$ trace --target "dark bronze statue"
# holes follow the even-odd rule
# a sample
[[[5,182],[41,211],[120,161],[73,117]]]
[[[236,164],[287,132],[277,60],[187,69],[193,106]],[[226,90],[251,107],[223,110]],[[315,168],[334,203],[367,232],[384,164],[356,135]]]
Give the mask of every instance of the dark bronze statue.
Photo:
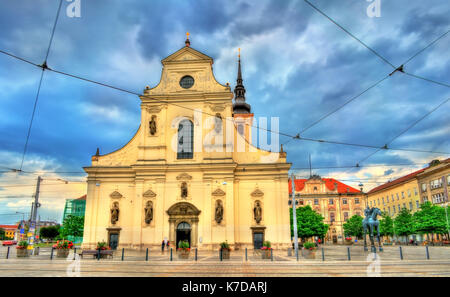
[[[119,204],[118,202],[114,202],[111,211],[111,224],[116,224],[116,223],[119,219]]]
[[[255,204],[255,206],[253,210],[254,214],[254,218],[257,224],[259,224],[262,219],[262,209],[259,201],[256,201]]]
[[[150,224],[153,219],[153,203],[150,201],[149,200],[146,204],[145,211],[145,222],[146,224]]]
[[[218,224],[220,224],[223,219],[223,214],[224,210],[222,204],[222,203],[219,199],[216,203],[215,215],[215,219]]]
[[[184,181],[181,185],[181,197],[183,198],[187,198],[188,196],[188,189],[186,181],[185,183]]]
[[[382,214],[380,209],[375,207],[371,208],[367,206],[364,212],[365,217],[362,222],[363,226],[364,234],[364,251],[368,251],[366,239],[367,230],[369,227],[370,231],[369,236],[370,237],[371,245],[371,250],[372,252],[376,252],[376,248],[374,243],[373,232],[375,227],[377,231],[377,238],[380,252],[383,251],[380,240],[380,224],[378,220],[377,221],[377,216]]]
[[[152,115],[151,121],[149,123],[150,133],[151,135],[155,135],[156,133],[156,115]]]

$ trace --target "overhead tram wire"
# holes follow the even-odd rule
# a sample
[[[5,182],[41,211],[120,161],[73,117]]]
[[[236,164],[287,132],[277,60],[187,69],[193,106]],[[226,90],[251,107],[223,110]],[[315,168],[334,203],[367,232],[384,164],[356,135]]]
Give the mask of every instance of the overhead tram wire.
[[[344,104],[333,111],[327,114],[304,129],[297,135],[300,135],[320,122],[332,114],[338,111],[346,105],[380,83],[385,79],[393,74],[398,71],[416,78],[431,82],[437,84],[448,87],[450,87],[450,85],[408,73],[403,70],[404,66],[420,54],[433,45],[438,41],[447,35],[450,31],[448,30],[428,44],[423,48],[417,52],[398,67],[396,67],[385,58],[368,46],[358,38],[351,33],[315,6],[308,1],[304,0],[306,2],[312,7],[327,18],[344,31],[379,57],[385,62],[394,68],[395,70],[389,74],[389,75],[373,85],[358,95],[345,102]],[[284,145],[288,143],[293,139],[290,139],[282,144]]]
[[[397,71],[413,77],[431,82],[437,84],[447,87],[450,87],[450,85],[429,79],[412,74],[404,71],[403,67],[420,54],[433,45],[438,41],[447,35],[450,31],[449,29],[446,32],[435,39],[426,46],[417,52],[404,62],[386,77],[380,81],[379,81],[358,95],[352,98],[347,101],[342,105],[336,109],[322,117],[301,131],[298,135],[300,135],[317,124],[342,108],[346,105],[359,97],[366,92],[382,82],[386,78],[393,75]],[[293,139],[290,139],[283,144],[284,145],[288,143]],[[348,32],[352,37],[354,35],[346,30],[344,31]],[[337,25],[341,28],[343,27],[333,21]],[[355,38],[359,41],[361,40]]]
[[[201,111],[197,110],[193,108],[188,107],[167,101],[161,100],[145,95],[132,91],[121,88],[108,84],[96,81],[79,76],[49,68],[48,70],[56,73],[99,85],[117,90],[138,96],[147,98],[155,101],[156,102],[175,106],[214,117],[216,115]],[[376,146],[362,144],[348,143],[342,142],[300,137],[291,135],[286,133],[275,131],[265,128],[244,123],[250,127],[256,128],[256,129],[285,136],[296,139],[301,140],[323,143],[336,144],[342,145],[362,147],[373,148],[379,148]],[[447,154],[447,152],[438,152],[421,150],[405,149],[389,148],[395,150],[401,150],[413,152],[422,152],[426,153]],[[228,120],[234,123],[234,121],[227,118],[224,119]],[[35,65],[39,67],[39,65]]]
[[[440,82],[430,79],[420,76],[407,72],[403,71],[404,74],[412,77],[418,79],[422,80],[436,84],[446,87],[450,88],[450,86],[449,84]]]
[[[31,118],[29,126],[22,156],[21,164],[19,170],[22,170],[25,157],[27,150],[33,122],[38,101],[44,73],[47,68],[47,61],[55,32],[57,23],[59,17],[62,4],[62,0],[60,0],[57,12],[52,30],[50,40],[47,49],[44,61],[42,65],[40,65],[41,69],[42,69],[38,87],[36,95],[34,104]],[[20,60],[24,61],[23,59]]]
[[[387,143],[386,143],[385,147],[387,147],[395,140],[412,128],[417,124],[435,111],[443,105],[447,103],[450,99],[450,98],[447,98],[438,105],[429,111],[424,115],[420,118],[418,119],[394,137]],[[378,149],[374,152],[370,154],[366,157],[358,162],[358,164],[359,164],[365,161],[372,156],[384,148],[379,148],[381,149]]]
[[[365,47],[378,57],[384,62],[389,65],[394,69],[398,68],[395,66],[380,54],[358,38],[342,26],[339,24],[333,19],[326,14],[307,0],[303,0],[305,2],[318,12],[324,16],[337,26],[346,33]]]

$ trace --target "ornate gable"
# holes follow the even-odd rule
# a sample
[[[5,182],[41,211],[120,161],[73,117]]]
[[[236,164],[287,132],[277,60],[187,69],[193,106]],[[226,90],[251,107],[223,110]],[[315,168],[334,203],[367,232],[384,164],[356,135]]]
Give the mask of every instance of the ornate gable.
[[[143,195],[143,197],[148,198],[152,198],[156,197],[156,193],[155,193],[150,189],[146,191]]]
[[[252,192],[251,195],[253,197],[260,197],[264,196],[264,194],[261,190],[257,188],[257,189]]]
[[[174,63],[187,62],[191,62],[195,61],[202,62],[208,62],[212,64],[214,60],[210,57],[190,47],[184,47],[167,57],[161,61],[163,65]]]
[[[222,190],[223,189],[218,188],[216,190],[212,192],[212,196],[223,196],[227,194]]]
[[[123,194],[121,194],[117,191],[115,191],[111,193],[110,196],[112,198],[116,199],[124,197],[121,195]]]
[[[176,178],[178,180],[190,180],[192,179],[192,175],[191,177],[190,175],[186,173],[181,173],[183,174],[179,174]]]

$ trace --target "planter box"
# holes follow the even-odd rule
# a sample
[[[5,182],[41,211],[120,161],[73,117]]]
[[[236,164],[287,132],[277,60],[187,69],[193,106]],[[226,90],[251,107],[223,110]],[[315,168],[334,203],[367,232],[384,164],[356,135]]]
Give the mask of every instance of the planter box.
[[[71,249],[57,249],[56,257],[59,258],[67,258],[69,254],[70,250]]]
[[[353,241],[349,241],[345,240],[344,244],[347,245],[353,245]]]
[[[261,251],[262,253],[262,259],[271,259],[271,250],[263,250]]]
[[[303,249],[303,254],[304,258],[309,259],[315,259],[315,254],[316,250],[314,248],[313,250],[307,249]]]
[[[179,250],[178,252],[177,250],[178,258],[181,259],[188,259],[189,257],[190,251],[188,250]]]
[[[222,249],[222,259],[230,259],[230,250],[224,249]]]
[[[28,257],[29,255],[28,249],[16,249],[16,256],[19,257]]]

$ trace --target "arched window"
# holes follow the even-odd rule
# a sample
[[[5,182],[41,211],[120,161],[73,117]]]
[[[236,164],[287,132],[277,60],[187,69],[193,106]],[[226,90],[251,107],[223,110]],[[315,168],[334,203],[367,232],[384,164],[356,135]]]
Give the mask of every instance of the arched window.
[[[192,159],[193,157],[193,138],[194,134],[193,129],[193,123],[189,120],[183,120],[179,123],[178,132],[178,136],[177,155],[177,159]]]

